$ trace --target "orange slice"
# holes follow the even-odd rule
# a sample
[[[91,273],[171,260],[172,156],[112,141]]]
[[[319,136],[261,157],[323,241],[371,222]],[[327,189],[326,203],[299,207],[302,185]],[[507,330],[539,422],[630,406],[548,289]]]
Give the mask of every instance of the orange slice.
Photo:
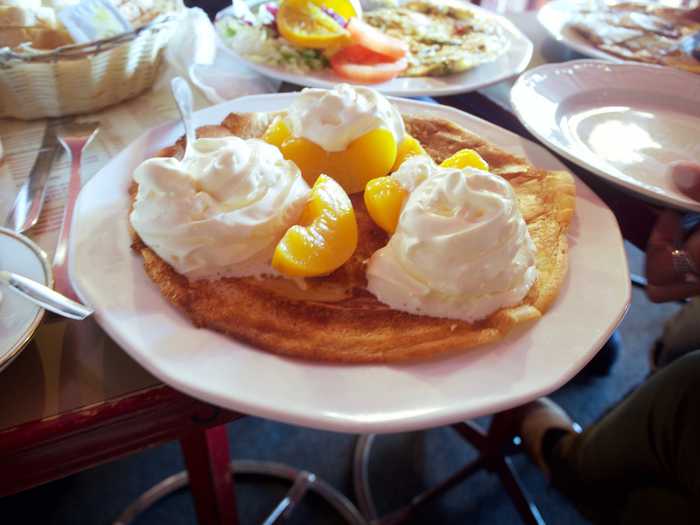
[[[292,44],[300,47],[321,49],[339,45],[349,40],[349,32],[340,25],[334,18],[323,11],[322,7],[312,0],[282,0],[277,15],[277,27],[281,35]]]
[[[363,197],[367,209],[370,216],[375,223],[386,232],[390,234],[394,233],[396,228],[403,203],[408,193],[398,182],[396,179],[390,176],[385,176],[371,180],[367,183]]]
[[[405,160],[413,156],[422,155],[427,155],[426,151],[423,148],[418,140],[407,134],[398,146],[396,159],[394,164],[391,169],[392,172],[397,170]]]
[[[397,225],[402,207],[408,193],[393,177],[385,176],[368,181],[364,194],[364,201],[370,216],[375,223],[389,234],[394,233]],[[473,149],[462,149],[441,163],[439,167],[461,169],[467,167],[488,171],[489,167],[485,160]],[[428,155],[417,140],[409,135],[399,145],[396,161],[391,171],[395,171],[409,157],[417,155]]]
[[[348,22],[350,18],[359,16],[361,8],[359,2],[360,1],[340,0],[311,0],[318,6],[331,9],[336,13],[341,16]]]
[[[276,247],[271,265],[282,274],[291,277],[310,277],[328,274],[340,267],[351,257],[357,247],[358,235],[357,223],[351,201],[340,185],[327,175],[320,175],[313,187],[298,224],[290,227]]]
[[[389,174],[395,162],[397,151],[396,141],[390,131],[382,128],[371,131],[351,142],[345,150],[337,152],[328,152],[316,144],[306,139],[293,137],[284,119],[277,119],[268,127],[262,139],[278,147],[285,158],[294,162],[301,169],[304,179],[312,186],[321,173],[327,174],[334,179],[350,194],[363,191],[368,180]]]
[[[461,149],[445,160],[440,165],[440,167],[461,169],[466,167],[470,167],[486,171],[490,170],[488,164],[474,149]]]

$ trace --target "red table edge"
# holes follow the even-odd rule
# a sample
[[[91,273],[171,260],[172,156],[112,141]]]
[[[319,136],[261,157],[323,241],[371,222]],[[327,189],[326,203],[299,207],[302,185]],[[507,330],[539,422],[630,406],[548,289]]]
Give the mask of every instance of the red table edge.
[[[157,385],[100,403],[83,407],[61,414],[0,430],[0,496],[12,494],[52,480],[60,478],[149,447],[178,439],[192,442],[193,436],[243,416],[193,399],[164,385]]]

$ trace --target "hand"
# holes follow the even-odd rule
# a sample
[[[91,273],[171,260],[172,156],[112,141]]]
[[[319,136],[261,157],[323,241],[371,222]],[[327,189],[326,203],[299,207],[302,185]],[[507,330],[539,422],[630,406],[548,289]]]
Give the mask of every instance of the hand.
[[[700,294],[700,277],[695,278],[695,282],[689,282],[688,275],[680,275],[674,268],[671,252],[675,249],[684,249],[687,253],[690,260],[700,269],[700,231],[696,231],[683,242],[680,215],[675,212],[668,210],[661,214],[650,236],[647,247],[645,269],[648,283],[646,291],[650,300],[654,302],[662,302],[680,300]]]
[[[673,182],[680,191],[694,200],[700,201],[700,163],[688,161],[678,161],[671,164],[670,174]]]
[[[693,8],[688,11],[686,17],[693,21],[700,22],[700,6]]]

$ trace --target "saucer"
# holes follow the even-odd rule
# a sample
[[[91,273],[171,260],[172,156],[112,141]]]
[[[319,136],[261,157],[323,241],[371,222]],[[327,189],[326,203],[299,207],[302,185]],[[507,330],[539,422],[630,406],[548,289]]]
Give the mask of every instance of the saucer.
[[[43,318],[44,310],[3,285],[0,285],[0,346],[0,371],[4,369],[20,352],[27,345]],[[10,271],[26,277],[51,287],[53,283],[53,275],[51,267],[46,255],[36,244],[25,236],[5,228],[0,228],[0,269]]]

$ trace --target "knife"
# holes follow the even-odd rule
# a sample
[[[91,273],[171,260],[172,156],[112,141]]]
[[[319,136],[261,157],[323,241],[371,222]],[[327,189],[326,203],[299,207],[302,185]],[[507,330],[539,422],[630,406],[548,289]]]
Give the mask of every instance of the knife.
[[[47,181],[50,175],[52,163],[60,147],[54,131],[56,125],[66,119],[50,119],[47,123],[44,133],[41,147],[27,179],[20,189],[5,223],[6,227],[20,233],[26,231],[36,224],[41,212],[45,197]]]

